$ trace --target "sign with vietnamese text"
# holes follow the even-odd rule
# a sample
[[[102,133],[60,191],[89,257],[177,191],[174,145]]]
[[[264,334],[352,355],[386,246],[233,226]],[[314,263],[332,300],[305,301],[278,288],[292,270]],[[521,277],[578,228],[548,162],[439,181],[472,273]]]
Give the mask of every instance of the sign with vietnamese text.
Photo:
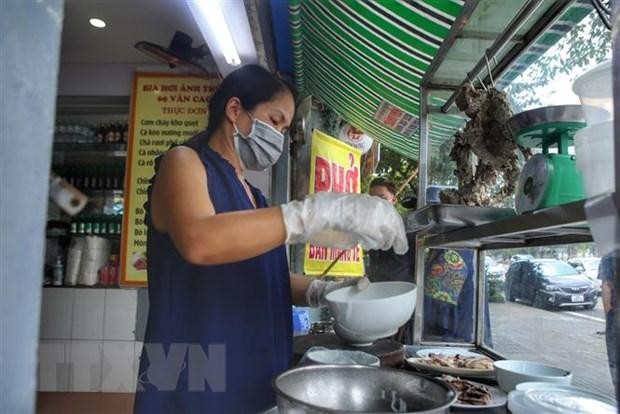
[[[311,153],[310,184],[309,194],[326,191],[359,193],[361,185],[360,172],[360,165],[361,151],[341,141],[331,137],[315,129],[312,136]],[[341,257],[335,266],[330,269],[328,276],[364,276],[364,270],[362,250],[360,246],[347,250],[340,256],[343,250],[308,244],[305,249],[304,264],[304,273],[308,275],[318,275],[323,273],[336,258]]]
[[[123,224],[121,247],[121,285],[146,286],[146,248],[147,230],[144,220],[144,204],[147,200],[147,194],[150,181],[154,174],[155,160],[173,145],[184,142],[206,128],[208,115],[208,100],[219,83],[219,77],[181,74],[136,73],[134,77],[132,96],[130,129],[126,167]]]

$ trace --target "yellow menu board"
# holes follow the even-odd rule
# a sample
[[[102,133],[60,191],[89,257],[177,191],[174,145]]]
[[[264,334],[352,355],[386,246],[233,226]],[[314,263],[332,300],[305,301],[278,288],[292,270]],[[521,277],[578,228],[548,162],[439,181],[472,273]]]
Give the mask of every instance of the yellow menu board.
[[[220,81],[219,75],[205,75],[146,73],[138,72],[134,74],[131,108],[131,116],[126,167],[123,224],[121,247],[121,285],[146,286],[146,252],[147,230],[144,220],[144,204],[147,200],[147,191],[154,173],[155,159],[168,150],[172,145],[184,142],[206,128],[208,115],[208,101]]]
[[[310,183],[309,194],[326,191],[359,193],[361,185],[360,172],[360,165],[361,151],[341,141],[331,137],[315,129],[312,136],[311,153]],[[340,257],[339,261],[330,269],[328,276],[364,276],[364,268],[362,251],[361,247],[357,246],[342,253],[341,249],[330,248],[308,244],[305,248],[304,265],[304,273],[308,275],[318,275],[323,273],[336,258]]]

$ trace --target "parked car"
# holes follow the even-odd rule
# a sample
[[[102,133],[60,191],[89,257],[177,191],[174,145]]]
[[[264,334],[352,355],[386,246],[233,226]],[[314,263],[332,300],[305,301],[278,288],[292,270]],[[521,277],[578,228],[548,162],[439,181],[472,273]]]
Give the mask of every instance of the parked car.
[[[601,287],[602,281],[598,277],[598,270],[601,259],[596,257],[588,257],[586,258],[580,257],[568,259],[568,263],[581,273],[590,279],[594,283],[598,290],[599,296],[601,292]]]
[[[531,255],[527,254],[519,254],[511,256],[510,261],[512,263],[519,261],[529,260],[533,260],[535,258]]]
[[[534,259],[519,261],[511,264],[506,275],[505,290],[506,299],[510,301],[520,300],[541,308],[585,307],[590,310],[596,306],[598,298],[597,288],[590,279],[580,273],[573,267],[566,262],[554,259]]]

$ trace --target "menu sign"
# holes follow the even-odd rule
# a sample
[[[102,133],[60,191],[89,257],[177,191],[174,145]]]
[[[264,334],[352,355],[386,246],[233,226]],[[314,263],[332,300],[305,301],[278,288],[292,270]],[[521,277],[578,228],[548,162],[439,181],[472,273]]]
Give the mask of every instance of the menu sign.
[[[126,178],[121,249],[121,285],[146,286],[146,226],[144,222],[144,204],[147,200],[147,191],[154,173],[155,160],[173,145],[184,142],[206,128],[208,115],[208,101],[221,79],[216,75],[205,76],[181,74],[136,73],[134,76],[131,109],[131,116],[126,167]]]

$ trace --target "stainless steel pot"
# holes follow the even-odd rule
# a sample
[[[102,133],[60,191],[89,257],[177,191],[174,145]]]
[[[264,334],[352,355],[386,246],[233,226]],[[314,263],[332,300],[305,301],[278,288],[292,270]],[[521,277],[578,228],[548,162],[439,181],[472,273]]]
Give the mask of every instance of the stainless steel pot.
[[[358,366],[318,365],[292,369],[283,373],[275,379],[273,384],[280,414],[321,413],[421,413],[430,414],[449,413],[449,407],[456,401],[456,394],[449,386],[438,380],[423,377],[411,372],[389,368]]]

